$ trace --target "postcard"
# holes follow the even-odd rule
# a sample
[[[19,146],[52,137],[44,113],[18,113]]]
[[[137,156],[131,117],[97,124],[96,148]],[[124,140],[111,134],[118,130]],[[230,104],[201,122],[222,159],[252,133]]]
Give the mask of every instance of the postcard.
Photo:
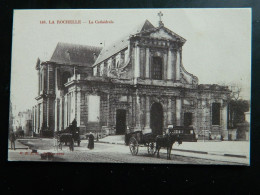
[[[223,8],[219,9],[91,9],[13,10],[13,28],[11,78],[8,161],[33,161],[113,163],[194,164],[221,165],[250,165],[250,104],[251,82],[251,34],[252,12],[250,8]]]

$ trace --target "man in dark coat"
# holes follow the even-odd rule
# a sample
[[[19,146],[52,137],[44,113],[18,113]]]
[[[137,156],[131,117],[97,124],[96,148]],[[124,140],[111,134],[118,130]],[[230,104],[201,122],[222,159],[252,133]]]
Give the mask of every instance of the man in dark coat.
[[[72,122],[72,126],[75,130],[77,126],[77,122],[75,118]]]
[[[11,149],[14,149],[15,151],[15,142],[16,138],[14,133],[15,132],[11,131],[9,137],[11,144]]]
[[[92,133],[90,133],[89,137],[88,148],[90,149],[94,149],[94,137]]]

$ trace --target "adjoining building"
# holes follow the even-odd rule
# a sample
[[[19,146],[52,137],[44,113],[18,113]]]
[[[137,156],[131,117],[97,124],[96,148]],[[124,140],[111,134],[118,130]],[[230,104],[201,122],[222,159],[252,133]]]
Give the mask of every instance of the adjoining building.
[[[13,121],[12,119],[13,125],[12,123],[12,128],[14,132],[21,131],[25,132],[24,133],[24,135],[28,136],[32,135],[32,128],[33,130],[32,123],[32,111],[30,109],[26,109],[28,110],[20,112],[18,114],[13,116]]]
[[[36,68],[39,80],[38,87],[37,105],[33,109],[34,131],[38,133],[42,130],[48,129],[54,131],[66,128],[75,119],[82,135],[88,132],[99,132],[101,127],[114,128],[116,134],[125,134],[128,126],[132,131],[139,130],[161,134],[168,125],[184,126],[193,126],[196,132],[203,130],[210,130],[213,136],[222,136],[227,139],[227,123],[228,119],[227,108],[227,103],[230,93],[227,87],[216,85],[198,85],[198,78],[185,70],[182,61],[182,46],[186,43],[185,39],[164,26],[163,22],[159,20],[159,26],[155,27],[147,19],[143,24],[137,27],[134,31],[124,38],[119,40],[113,44],[104,48],[63,43],[58,43],[56,48],[50,60],[46,61],[37,60]]]

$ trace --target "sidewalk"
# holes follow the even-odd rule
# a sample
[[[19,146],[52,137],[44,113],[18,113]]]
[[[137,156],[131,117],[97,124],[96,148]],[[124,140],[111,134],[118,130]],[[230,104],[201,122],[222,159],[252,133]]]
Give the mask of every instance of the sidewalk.
[[[173,146],[173,150],[183,152],[195,153],[200,154],[208,154],[212,155],[225,156],[241,158],[249,158],[250,156],[250,146],[249,142],[243,141],[224,141],[220,142],[208,141],[200,141],[200,140],[197,142],[184,142],[180,145],[179,146],[176,142]],[[104,138],[99,140],[100,143],[104,143],[117,144],[124,145],[124,135],[114,135],[112,136],[108,136]]]
[[[20,140],[18,139],[16,140],[15,141],[15,149],[27,149],[25,150],[29,149],[29,147],[24,145],[18,141]],[[9,140],[8,145],[8,149],[11,149],[11,143]]]

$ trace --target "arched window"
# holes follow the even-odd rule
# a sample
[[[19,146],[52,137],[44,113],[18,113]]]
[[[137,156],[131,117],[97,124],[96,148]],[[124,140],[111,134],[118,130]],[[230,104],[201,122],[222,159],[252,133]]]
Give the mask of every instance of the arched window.
[[[163,67],[162,64],[162,58],[160,57],[153,57],[152,60],[151,74],[151,78],[157,80],[162,80]]]

